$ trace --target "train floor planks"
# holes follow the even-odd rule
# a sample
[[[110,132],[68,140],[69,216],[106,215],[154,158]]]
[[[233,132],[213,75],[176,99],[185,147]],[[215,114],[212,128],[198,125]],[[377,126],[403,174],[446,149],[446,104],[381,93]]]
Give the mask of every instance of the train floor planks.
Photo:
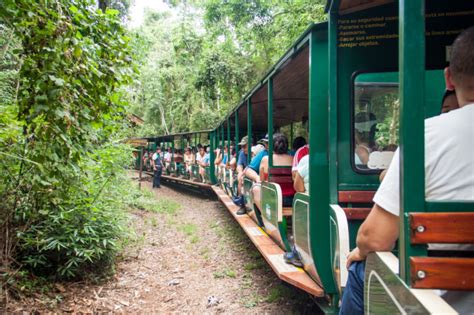
[[[324,297],[324,290],[310,278],[302,268],[298,268],[285,262],[283,258],[284,252],[265,232],[262,228],[257,225],[248,215],[237,215],[236,211],[240,208],[234,204],[231,199],[220,187],[212,186],[212,188],[218,197],[226,207],[242,228],[280,279],[317,297]]]

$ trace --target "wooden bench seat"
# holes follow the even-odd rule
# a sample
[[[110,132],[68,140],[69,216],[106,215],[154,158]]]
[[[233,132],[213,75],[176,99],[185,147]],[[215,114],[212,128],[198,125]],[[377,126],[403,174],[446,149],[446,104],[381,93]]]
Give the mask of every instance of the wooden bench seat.
[[[375,194],[375,191],[339,191],[338,196],[339,203],[344,211],[348,220],[363,220],[367,217],[371,210],[373,203],[373,198]]]
[[[474,243],[474,213],[464,212],[457,213],[447,212],[442,213],[410,213],[409,218],[410,218],[411,240],[411,244],[441,243]]]
[[[474,290],[474,258],[454,257],[430,257],[412,256],[410,259],[412,288],[429,289],[466,290]],[[474,243],[474,212],[442,212],[432,213],[409,213],[410,235],[410,242],[417,245],[442,243],[449,244],[470,244]]]
[[[474,290],[474,274],[472,271],[474,268],[474,258],[431,257],[410,257],[412,287],[422,289],[436,289],[459,290]]]
[[[371,208],[351,208],[345,207],[341,209],[345,210],[344,211],[348,220],[365,220],[370,212],[371,210]]]

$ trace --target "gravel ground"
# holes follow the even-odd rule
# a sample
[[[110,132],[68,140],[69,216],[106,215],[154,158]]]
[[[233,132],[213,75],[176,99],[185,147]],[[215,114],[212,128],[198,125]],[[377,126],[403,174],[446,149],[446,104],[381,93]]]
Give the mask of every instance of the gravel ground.
[[[157,202],[163,204],[163,212],[149,212],[136,210],[131,212],[132,224],[138,238],[129,245],[122,259],[117,263],[115,276],[106,282],[97,284],[85,283],[63,283],[55,285],[55,292],[51,292],[46,296],[38,296],[11,303],[8,311],[49,312],[77,312],[190,313],[321,313],[309,295],[280,281],[248,238],[221,203],[211,198],[164,186],[153,191]],[[151,183],[144,180],[141,188],[151,190]],[[136,180],[130,185],[137,185]]]

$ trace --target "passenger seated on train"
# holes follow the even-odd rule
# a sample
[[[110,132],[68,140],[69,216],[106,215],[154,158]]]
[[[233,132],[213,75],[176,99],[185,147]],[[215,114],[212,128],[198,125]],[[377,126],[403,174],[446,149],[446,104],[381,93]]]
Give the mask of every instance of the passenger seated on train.
[[[215,165],[221,168],[226,166],[228,158],[228,150],[227,146],[224,146],[223,149],[219,148],[216,149],[216,154]]]
[[[293,182],[294,191],[302,193],[309,193],[309,154],[305,154],[300,160],[296,167],[296,171],[293,172],[294,184]],[[292,246],[292,250],[289,252],[285,252],[284,259],[286,263],[294,265],[298,267],[304,267],[299,254],[295,246]]]
[[[203,146],[199,145],[198,146],[199,149],[196,155],[196,163],[199,167],[199,174],[201,174],[202,162],[206,154],[205,149]]]
[[[173,161],[178,164],[183,162],[183,154],[181,149],[177,149],[179,150],[176,150],[175,155],[174,153]]]
[[[221,167],[224,168],[227,166],[229,159],[229,151],[227,146],[224,146],[223,154],[221,155],[223,155],[222,160],[220,164]]]
[[[255,182],[260,182],[260,178],[259,174],[260,170],[260,165],[263,158],[263,157],[268,156],[268,134],[257,142],[262,145],[266,148],[257,154],[251,159],[250,163],[244,172],[246,176]]]
[[[200,153],[201,157],[202,157],[199,163],[198,163],[200,166],[199,171],[199,175],[200,173],[203,182],[205,182],[206,171],[206,167],[210,165],[210,148],[208,147],[202,147]],[[205,153],[204,154],[203,156],[201,152]]]
[[[293,156],[295,155],[295,154],[299,149],[307,144],[307,142],[305,138],[301,136],[297,136],[293,141],[292,146],[292,150],[288,153]]]
[[[261,152],[265,150],[266,150],[265,146],[261,144],[256,144],[258,145],[252,146],[251,150],[252,154],[252,158],[254,157]]]
[[[237,177],[238,183],[237,196],[232,201],[237,205],[241,207],[236,213],[239,215],[245,214],[246,212],[244,200],[242,193],[243,180],[244,176],[244,171],[247,166],[248,142],[248,136],[244,136],[238,144],[241,148],[238,154],[237,161],[237,173],[238,173]]]
[[[237,157],[235,148],[232,145],[231,147],[230,158],[229,165],[229,169],[233,170],[233,172],[236,168],[237,164]]]
[[[305,155],[300,161],[297,166],[297,168],[294,179],[294,188],[296,192],[309,193],[309,155]]]
[[[445,69],[446,88],[450,90],[455,90],[459,108],[448,113],[433,117],[425,120],[425,195],[427,200],[460,201],[474,201],[474,150],[472,150],[472,139],[474,139],[474,129],[471,124],[474,119],[474,26],[462,31],[452,45],[450,66]],[[370,213],[359,229],[357,237],[357,247],[348,255],[347,264],[349,271],[348,279],[342,300],[340,314],[364,314],[363,297],[365,259],[370,252],[392,250],[395,242],[399,235],[400,198],[399,193],[399,150],[397,150],[385,177],[374,197],[374,205]],[[449,291],[442,297],[454,308],[461,313],[471,312],[474,308],[474,300],[472,292],[461,293]],[[464,303],[467,309],[462,309],[458,306]]]
[[[309,146],[310,145],[306,144],[305,145],[299,148],[295,153],[293,158],[292,167],[292,175],[294,181],[297,170],[298,164],[300,163],[301,159],[309,154]]]
[[[288,154],[288,140],[285,135],[280,133],[276,133],[273,137],[273,153],[272,158],[273,166],[291,166],[293,161],[293,157]],[[257,183],[268,179],[269,167],[269,163],[268,154],[262,158],[260,165],[259,175],[259,179]],[[252,187],[252,192],[254,201],[257,207],[261,210],[261,202],[260,197],[261,187],[258,183]],[[292,196],[287,196],[283,195],[283,207],[292,207]]]
[[[184,156],[185,170],[188,175],[191,176],[192,170],[191,168],[193,163],[194,163],[194,155],[192,152],[190,147],[187,147],[185,150]]]
[[[169,168],[168,167],[171,161],[172,153],[172,149],[170,148],[168,148],[164,155],[165,168]]]
[[[375,146],[375,138],[376,128],[377,122],[376,117],[373,113],[365,112],[360,112],[355,115],[354,131],[355,130],[354,137],[355,135],[355,164],[360,167],[361,166],[366,166],[369,160],[370,153],[374,150]]]

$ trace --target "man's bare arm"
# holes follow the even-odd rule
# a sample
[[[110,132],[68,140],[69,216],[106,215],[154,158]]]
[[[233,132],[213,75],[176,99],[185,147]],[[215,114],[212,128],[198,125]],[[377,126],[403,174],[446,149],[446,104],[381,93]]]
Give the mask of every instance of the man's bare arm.
[[[359,229],[357,237],[357,245],[362,255],[366,257],[369,252],[378,251],[384,251],[391,250],[399,235],[399,217],[392,214],[376,204],[375,204],[368,216]]]
[[[393,246],[399,235],[399,217],[392,214],[375,204],[368,216],[359,229],[357,239],[357,246],[348,256],[346,265],[348,269],[352,262],[365,260],[367,256],[370,252],[381,251],[389,251],[393,249]]]
[[[303,179],[298,172],[295,172],[294,181],[294,188],[296,192],[305,192],[304,181]]]

